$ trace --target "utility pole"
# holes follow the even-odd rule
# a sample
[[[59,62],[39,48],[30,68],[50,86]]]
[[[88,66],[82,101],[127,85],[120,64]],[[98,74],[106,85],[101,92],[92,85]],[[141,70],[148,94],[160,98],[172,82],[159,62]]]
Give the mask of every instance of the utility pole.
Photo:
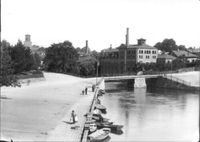
[[[96,68],[96,85],[97,87],[97,83],[98,71],[99,61],[97,61]]]

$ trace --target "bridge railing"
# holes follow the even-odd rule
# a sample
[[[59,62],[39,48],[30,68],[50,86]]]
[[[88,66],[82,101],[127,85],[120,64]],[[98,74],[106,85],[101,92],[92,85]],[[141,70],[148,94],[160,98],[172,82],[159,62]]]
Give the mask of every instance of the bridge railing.
[[[144,70],[143,75],[161,75],[165,74],[178,73],[178,71],[145,71]],[[127,72],[125,73],[109,73],[101,75],[103,77],[120,76],[124,76],[133,75],[137,75],[137,73],[135,72]]]
[[[169,76],[165,75],[163,77],[171,80],[185,85],[187,86],[191,86],[191,82],[189,82],[179,78],[172,75],[167,75]]]

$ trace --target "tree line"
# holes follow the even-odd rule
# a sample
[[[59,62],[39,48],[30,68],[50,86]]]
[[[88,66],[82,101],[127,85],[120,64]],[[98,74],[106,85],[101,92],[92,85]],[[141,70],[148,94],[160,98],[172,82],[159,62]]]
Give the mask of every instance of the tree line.
[[[71,42],[69,41],[64,41],[64,42],[53,44],[48,48],[46,50],[46,55],[44,59],[44,70],[53,72],[69,74],[80,76],[95,76],[96,74],[96,64],[98,59],[98,53],[95,51],[90,51],[90,49],[88,50],[89,52],[87,56],[83,57],[80,56],[79,53],[80,52],[84,53],[86,49],[84,48],[75,48]]]
[[[37,70],[41,69],[46,71],[60,73],[69,74],[79,76],[95,76],[96,74],[96,66],[98,55],[99,54],[95,51],[90,51],[90,48],[89,51],[89,56],[81,57],[81,59],[78,53],[78,52],[82,51],[82,52],[86,49],[84,48],[74,48],[71,42],[70,41],[66,41],[59,43],[55,43],[51,45],[47,48],[45,50],[45,58],[43,59],[43,63],[41,66],[41,60],[40,56],[36,53],[32,53],[31,49],[29,47],[25,47],[21,41],[18,41],[16,45],[12,46],[11,46],[9,42],[8,42],[4,40],[1,43],[1,48],[0,53],[1,57],[0,64],[0,71],[1,69],[0,76],[0,86],[14,86],[18,85],[18,75],[25,73],[23,72],[28,72],[32,70]]]
[[[9,86],[14,86],[18,84],[17,81],[17,75],[24,72],[32,70],[38,70],[41,61],[39,55],[31,52],[30,48],[24,46],[22,42],[19,40],[16,45],[12,46],[11,47],[10,43],[4,40],[0,43],[1,44],[0,51],[1,58],[0,63],[0,86],[4,86],[2,85]]]
[[[1,48],[0,53],[1,51],[0,70],[1,68],[0,77],[0,86],[5,85],[5,86],[16,85],[18,77],[17,79],[18,74],[29,71],[33,70],[37,70],[41,69],[46,71],[60,73],[68,74],[85,77],[91,76],[96,76],[97,68],[99,73],[101,66],[97,67],[97,63],[99,59],[100,55],[98,52],[88,49],[88,53],[82,55],[79,53],[85,53],[87,47],[81,48],[75,48],[70,41],[66,41],[58,43],[54,43],[47,48],[45,48],[45,58],[43,59],[43,63],[41,66],[41,59],[37,53],[32,53],[30,48],[24,46],[22,42],[18,41],[16,45],[12,46],[7,41],[3,40],[1,43]],[[200,64],[199,61],[197,61],[190,63],[177,58],[171,63],[162,64],[156,63],[136,63],[135,68],[135,72],[143,70],[146,71],[158,71],[175,70],[180,68],[196,66]],[[182,45],[176,45],[176,42],[172,39],[166,39],[161,42],[156,43],[154,46],[163,52],[171,52],[174,50],[188,50]]]

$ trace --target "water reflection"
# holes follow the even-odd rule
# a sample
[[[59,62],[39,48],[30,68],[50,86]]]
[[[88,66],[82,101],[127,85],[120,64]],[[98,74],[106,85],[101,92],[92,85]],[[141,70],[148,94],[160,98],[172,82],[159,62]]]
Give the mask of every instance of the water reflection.
[[[105,117],[109,118],[113,121],[121,125],[125,125],[123,129],[124,133],[119,136],[111,134],[111,141],[197,141],[198,139],[198,94],[189,92],[169,90],[153,90],[139,89],[135,89],[131,91],[119,91],[110,93],[102,97],[102,104],[106,106],[108,112]]]

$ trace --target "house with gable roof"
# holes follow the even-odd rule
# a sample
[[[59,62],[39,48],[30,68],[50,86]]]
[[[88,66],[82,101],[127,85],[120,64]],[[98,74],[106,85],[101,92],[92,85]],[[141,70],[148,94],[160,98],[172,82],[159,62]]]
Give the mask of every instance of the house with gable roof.
[[[181,59],[184,60],[188,61],[189,62],[193,62],[199,59],[198,56],[187,51],[183,50],[173,50],[171,53],[171,55]]]

